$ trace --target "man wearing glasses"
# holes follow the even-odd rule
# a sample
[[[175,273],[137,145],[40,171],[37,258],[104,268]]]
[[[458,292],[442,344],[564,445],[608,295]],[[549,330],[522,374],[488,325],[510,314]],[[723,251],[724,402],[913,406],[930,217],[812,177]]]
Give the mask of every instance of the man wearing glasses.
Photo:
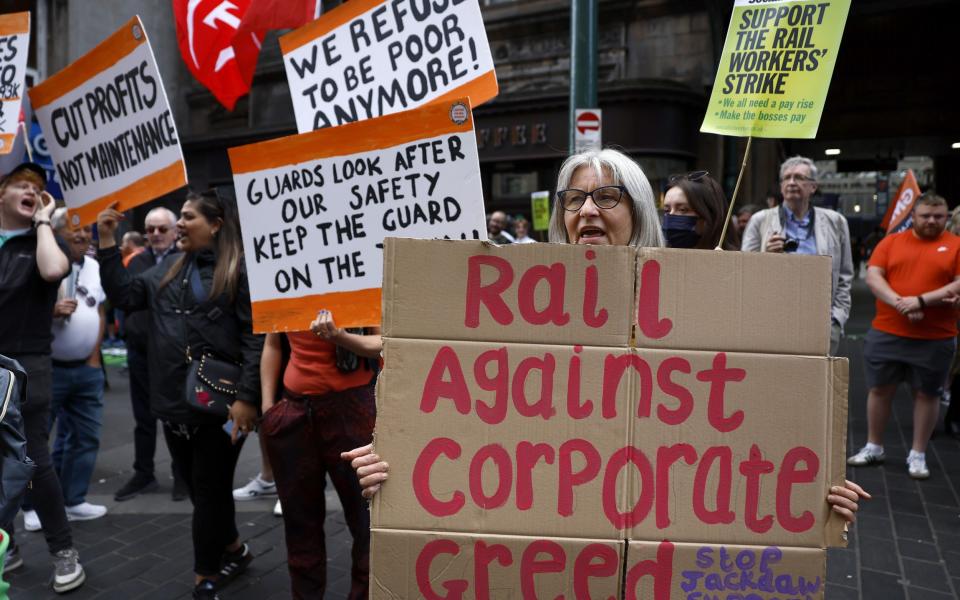
[[[156,447],[157,421],[150,408],[149,397],[149,385],[146,356],[149,331],[148,314],[144,311],[126,315],[124,323],[126,335],[127,358],[129,371],[131,401],[135,420],[134,439],[135,456],[133,476],[115,494],[115,500],[122,501],[131,499],[142,493],[154,492],[159,486],[154,471],[154,456]],[[158,207],[149,211],[145,219],[145,231],[148,242],[148,248],[131,259],[127,271],[134,276],[156,266],[170,254],[176,253],[176,215],[168,208]],[[174,487],[172,495],[174,500],[186,499],[186,489],[174,470]]]
[[[99,447],[103,407],[104,374],[101,361],[100,348],[105,327],[104,292],[101,286],[99,265],[95,259],[86,256],[92,237],[92,226],[72,227],[68,225],[66,208],[59,208],[53,215],[52,222],[57,234],[68,243],[71,270],[61,284],[54,310],[52,352],[53,376],[52,417],[57,426],[53,455],[53,462],[60,479],[68,519],[74,521],[98,519],[107,513],[107,507],[86,502],[86,496],[94,468]]]
[[[840,212],[813,207],[810,200],[817,188],[817,169],[812,159],[796,156],[786,160],[780,167],[780,183],[783,202],[779,207],[769,208],[753,215],[747,225],[741,247],[742,251],[827,255],[832,257],[832,298],[830,355],[836,355],[844,326],[849,316],[851,305],[851,288],[853,276],[853,264],[848,223]]]

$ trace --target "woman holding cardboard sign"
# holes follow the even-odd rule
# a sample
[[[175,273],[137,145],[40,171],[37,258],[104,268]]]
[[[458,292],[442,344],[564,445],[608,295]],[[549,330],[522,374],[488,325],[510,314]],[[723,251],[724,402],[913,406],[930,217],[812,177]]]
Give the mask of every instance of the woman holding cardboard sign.
[[[573,155],[565,161],[558,176],[557,208],[552,214],[549,229],[550,242],[601,245],[627,245],[641,247],[664,247],[664,234],[658,218],[651,187],[641,169],[632,159],[617,151],[607,149]],[[350,461],[357,473],[365,497],[372,497],[388,477],[389,465],[374,453],[372,444],[342,454],[342,459]],[[693,173],[673,180],[678,192],[672,195],[678,212],[680,191],[688,211],[697,201],[689,201],[700,192],[709,197],[703,201],[725,205],[719,186],[705,185],[702,191],[698,187],[707,174]],[[853,521],[860,497],[869,498],[868,494],[853,482],[847,482],[845,487],[833,487],[827,499],[834,511],[848,521]],[[710,248],[715,247],[720,234],[705,222],[700,231]],[[714,225],[719,222],[721,231],[725,214],[718,210]]]
[[[261,386],[264,412],[260,433],[274,476],[283,511],[291,589],[294,598],[323,598],[326,586],[326,555],[324,534],[326,477],[330,477],[340,499],[347,525],[353,537],[350,600],[360,600],[368,597],[370,533],[369,515],[356,477],[348,465],[339,459],[341,452],[372,440],[375,419],[374,383],[378,369],[382,342],[379,328],[368,328],[357,334],[337,327],[331,311],[321,310],[310,326],[311,331],[285,334],[291,347],[289,361],[281,374],[282,351],[281,334],[268,334],[261,359]],[[282,390],[277,403],[277,383],[282,383]]]
[[[114,235],[123,215],[110,207],[98,215],[99,247],[103,285],[112,304],[126,311],[149,310],[151,325],[148,360],[152,412],[161,419],[168,448],[186,482],[194,508],[192,525],[195,579],[194,598],[217,599],[216,591],[245,569],[253,557],[247,545],[240,542],[235,523],[232,489],[233,474],[244,436],[254,427],[260,403],[259,363],[263,338],[253,334],[249,290],[244,266],[238,219],[232,206],[213,192],[188,194],[177,223],[179,256],[169,256],[158,265],[132,278],[123,266]]]

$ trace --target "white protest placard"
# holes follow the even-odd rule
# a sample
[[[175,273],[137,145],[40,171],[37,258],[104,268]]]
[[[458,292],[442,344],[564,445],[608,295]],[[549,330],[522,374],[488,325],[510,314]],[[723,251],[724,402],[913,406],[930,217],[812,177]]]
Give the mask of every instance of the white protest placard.
[[[478,0],[351,0],[303,27],[279,38],[299,133],[381,116],[415,108],[434,101],[468,97],[474,108],[498,95],[498,85]]]
[[[98,212],[116,202],[118,210],[126,210],[186,185],[186,172],[177,131],[149,40],[139,17],[135,17],[91,51],[30,91],[31,101],[48,144],[72,221],[76,225],[95,222]]]
[[[30,12],[0,15],[0,154],[9,154],[13,149],[18,132],[20,111],[25,85],[25,80],[30,33]]]
[[[380,325],[381,319],[381,291],[384,238],[389,237],[479,239],[487,237],[478,154],[471,111],[466,100],[455,100],[375,119],[230,149],[256,332],[305,330],[321,308],[333,311],[340,327]]]

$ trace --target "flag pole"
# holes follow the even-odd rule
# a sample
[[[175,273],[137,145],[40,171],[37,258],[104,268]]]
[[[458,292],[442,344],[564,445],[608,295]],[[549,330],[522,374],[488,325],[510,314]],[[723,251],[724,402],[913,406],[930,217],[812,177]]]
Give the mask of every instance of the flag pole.
[[[24,142],[28,157],[30,162],[34,162],[29,136],[26,130],[25,124],[22,120],[19,123],[19,128],[22,132],[24,137]]]
[[[733,194],[730,200],[723,229],[716,250],[723,250],[723,244],[724,244],[733,213],[734,206],[741,186],[742,181],[749,159],[750,152],[752,144],[752,135],[748,139],[741,168],[738,176]]]

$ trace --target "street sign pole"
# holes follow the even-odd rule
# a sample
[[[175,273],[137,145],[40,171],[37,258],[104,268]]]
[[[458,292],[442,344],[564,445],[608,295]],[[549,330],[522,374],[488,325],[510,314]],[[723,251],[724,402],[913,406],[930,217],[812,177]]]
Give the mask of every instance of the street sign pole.
[[[599,0],[571,0],[571,79],[569,117],[569,147],[572,153],[575,146],[576,112],[578,108],[597,108],[598,13]]]

